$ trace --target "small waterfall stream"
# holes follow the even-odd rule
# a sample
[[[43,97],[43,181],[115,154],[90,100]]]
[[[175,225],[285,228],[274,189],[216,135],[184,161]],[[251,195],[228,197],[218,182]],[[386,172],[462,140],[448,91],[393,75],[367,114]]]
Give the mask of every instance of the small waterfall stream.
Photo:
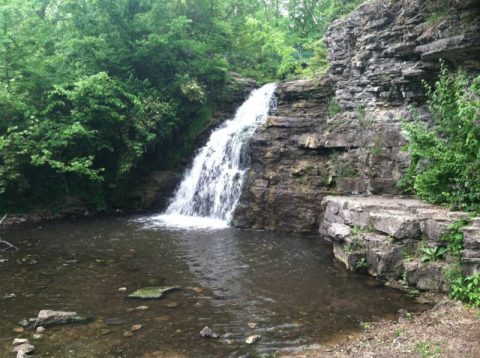
[[[190,169],[186,171],[182,181],[165,213],[152,218],[159,221],[168,226],[190,226],[217,227],[227,226],[232,214],[239,199],[245,176],[248,170],[248,143],[256,128],[264,122],[269,111],[276,85],[272,84],[267,84],[262,87],[253,91],[249,97],[238,109],[233,119],[227,121],[219,128],[212,133],[207,143],[197,154]]]

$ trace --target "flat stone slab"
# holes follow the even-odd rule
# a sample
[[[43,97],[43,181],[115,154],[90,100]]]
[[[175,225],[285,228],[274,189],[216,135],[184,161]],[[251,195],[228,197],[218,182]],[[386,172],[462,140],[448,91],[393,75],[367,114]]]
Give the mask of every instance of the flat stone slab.
[[[35,322],[35,326],[45,326],[58,324],[71,323],[83,323],[92,320],[88,317],[80,315],[75,312],[47,310],[41,310],[39,313]]]
[[[451,230],[449,226],[459,220],[469,219],[469,225],[461,229],[464,235],[464,245],[460,259],[464,273],[469,276],[480,272],[480,218],[469,218],[467,213],[450,211],[442,207],[428,204],[415,199],[375,196],[370,197],[352,196],[326,196],[322,202],[324,213],[319,229],[320,234],[332,240],[334,256],[350,270],[366,269],[370,275],[389,280],[396,280],[406,276],[408,283],[422,290],[444,292],[448,291],[448,282],[445,273],[451,263],[447,261],[436,261],[422,262],[420,249],[425,245],[433,249],[445,248],[448,243],[442,239]]]
[[[126,297],[129,297],[127,298],[142,299],[159,299],[163,297],[166,293],[181,289],[179,286],[156,286],[154,287],[149,287],[141,288],[135,291]]]

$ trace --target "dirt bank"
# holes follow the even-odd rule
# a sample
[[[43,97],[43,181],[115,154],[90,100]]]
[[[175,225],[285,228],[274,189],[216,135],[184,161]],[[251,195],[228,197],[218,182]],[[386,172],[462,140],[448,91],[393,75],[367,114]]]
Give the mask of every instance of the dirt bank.
[[[349,335],[334,342],[328,344],[317,350],[298,353],[286,356],[293,357],[396,357],[480,357],[480,309],[469,308],[460,303],[445,299],[436,304],[433,308],[417,315],[411,315],[407,313],[400,313],[398,321],[383,321],[372,323],[365,323],[361,331]]]

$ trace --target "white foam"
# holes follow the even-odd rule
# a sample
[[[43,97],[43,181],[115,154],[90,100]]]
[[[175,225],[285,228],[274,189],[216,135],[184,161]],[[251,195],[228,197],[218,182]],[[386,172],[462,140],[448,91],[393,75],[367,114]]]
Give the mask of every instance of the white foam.
[[[161,214],[138,219],[139,222],[143,223],[146,228],[156,228],[161,227],[177,229],[206,229],[215,230],[227,228],[229,227],[228,222],[224,220],[212,218],[193,216],[189,216],[177,214]]]

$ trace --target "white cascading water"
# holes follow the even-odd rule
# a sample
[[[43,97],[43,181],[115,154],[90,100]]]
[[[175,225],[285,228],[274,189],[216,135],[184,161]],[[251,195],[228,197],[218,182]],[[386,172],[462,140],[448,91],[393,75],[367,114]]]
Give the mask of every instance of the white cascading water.
[[[201,149],[195,158],[191,167],[185,174],[181,183],[165,213],[149,218],[168,226],[193,227],[227,227],[232,214],[239,199],[244,179],[248,169],[248,143],[257,127],[264,123],[269,111],[276,84],[266,84],[253,92],[237,111],[233,119],[227,121],[219,128],[212,133],[207,144]]]

